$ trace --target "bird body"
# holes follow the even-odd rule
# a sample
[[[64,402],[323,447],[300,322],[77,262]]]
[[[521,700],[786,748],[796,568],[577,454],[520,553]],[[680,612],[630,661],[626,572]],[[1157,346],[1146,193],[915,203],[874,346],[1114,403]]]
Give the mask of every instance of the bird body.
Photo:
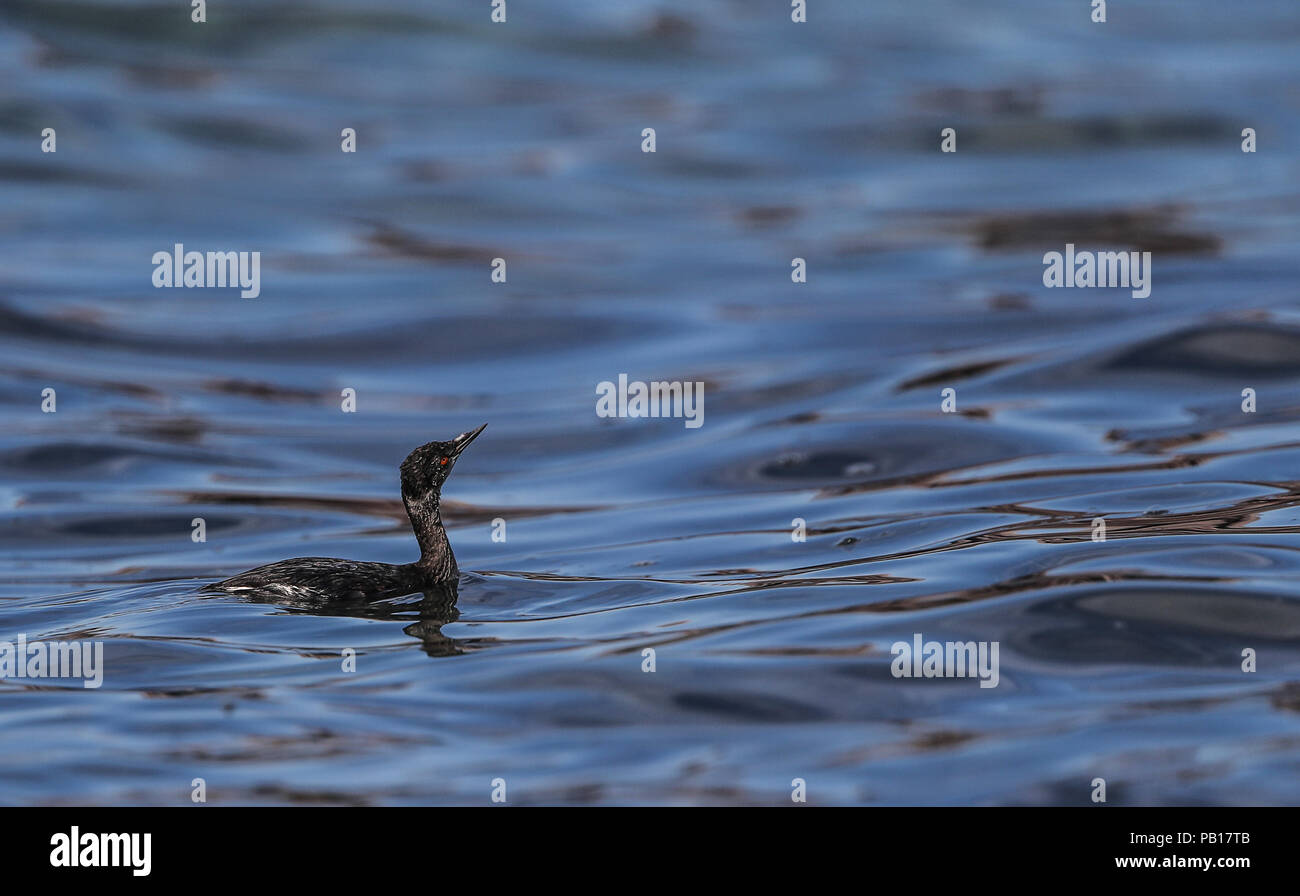
[[[429,579],[414,563],[401,565],[319,557],[305,557],[280,561],[255,568],[210,586],[207,590],[218,590],[230,593],[255,592],[262,595],[298,599],[325,597],[347,600],[377,600],[414,593],[428,587]],[[440,579],[435,584],[447,584]]]

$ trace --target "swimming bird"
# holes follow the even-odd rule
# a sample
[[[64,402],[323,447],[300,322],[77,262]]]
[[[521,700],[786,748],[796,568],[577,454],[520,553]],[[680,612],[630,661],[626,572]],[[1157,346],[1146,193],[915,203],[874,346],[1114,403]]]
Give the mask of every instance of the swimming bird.
[[[358,600],[373,601],[421,592],[455,590],[459,571],[440,517],[440,492],[461,452],[486,428],[486,423],[449,441],[430,441],[407,455],[400,468],[402,498],[421,552],[419,560],[403,565],[314,557],[289,559],[258,567],[206,587],[202,590],[241,594],[255,593],[294,600]]]

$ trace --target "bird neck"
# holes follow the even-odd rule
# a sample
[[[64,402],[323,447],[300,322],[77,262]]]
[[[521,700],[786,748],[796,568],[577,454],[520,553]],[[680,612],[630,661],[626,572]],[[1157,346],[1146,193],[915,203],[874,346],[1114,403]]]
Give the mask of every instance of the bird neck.
[[[440,581],[456,581],[458,571],[446,532],[440,517],[439,496],[435,494],[430,499],[414,500],[404,495],[403,500],[415,535],[421,551],[421,558],[415,563]]]

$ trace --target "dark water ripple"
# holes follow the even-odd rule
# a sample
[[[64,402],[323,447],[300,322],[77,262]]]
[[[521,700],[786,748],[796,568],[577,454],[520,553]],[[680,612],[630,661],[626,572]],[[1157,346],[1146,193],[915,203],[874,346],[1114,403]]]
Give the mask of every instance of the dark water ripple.
[[[511,803],[784,803],[797,776],[818,803],[1084,803],[1097,775],[1115,804],[1300,802],[1300,311],[1296,303],[1296,36],[1293,3],[1149,2],[1097,27],[1048,3],[819,4],[806,27],[748,4],[641,1],[510,6],[510,27],[490,26],[484,12],[405,3],[228,4],[201,30],[169,4],[7,2],[0,26],[0,638],[103,640],[107,670],[100,690],[53,680],[0,680],[0,802],[185,803],[198,776],[216,803],[375,804],[486,802],[492,778],[507,778]],[[490,423],[451,481],[445,508],[464,579],[456,605],[409,599],[360,608],[278,605],[199,593],[200,585],[255,564],[307,553],[406,562],[413,548],[396,493],[396,464],[413,445]],[[1043,289],[1041,254],[1068,241],[1155,252],[1154,294]],[[262,251],[263,296],[151,289],[149,257],[173,244]],[[596,418],[594,385],[617,376],[706,382],[705,425]],[[999,641],[1001,684],[892,678],[889,645],[918,631],[928,639]],[[942,158],[933,147],[940,127],[958,127],[961,152]],[[350,125],[362,135],[356,156],[338,153],[337,132]],[[1259,129],[1260,153],[1239,153],[1241,127]],[[809,284],[789,283],[791,257],[809,259]],[[58,128],[58,154],[38,153],[40,128]],[[486,264],[508,257],[509,283],[490,284]],[[659,128],[659,152],[637,152],[644,126]],[[940,413],[939,391],[956,388],[959,413]],[[358,389],[358,414],[339,411],[345,387]],[[58,413],[39,412],[45,387],[57,389]],[[1245,647],[1258,651],[1257,672],[1239,669]]]

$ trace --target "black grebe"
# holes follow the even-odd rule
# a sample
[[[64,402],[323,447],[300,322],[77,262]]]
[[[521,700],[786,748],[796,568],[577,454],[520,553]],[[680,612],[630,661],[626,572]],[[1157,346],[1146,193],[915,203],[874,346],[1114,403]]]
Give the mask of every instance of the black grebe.
[[[373,601],[424,591],[455,588],[459,571],[440,517],[440,491],[461,452],[484,430],[486,424],[446,442],[430,442],[414,450],[400,465],[402,498],[422,554],[417,562],[400,565],[315,557],[290,559],[262,566],[206,587],[202,590],[236,593],[254,592],[271,597]]]

